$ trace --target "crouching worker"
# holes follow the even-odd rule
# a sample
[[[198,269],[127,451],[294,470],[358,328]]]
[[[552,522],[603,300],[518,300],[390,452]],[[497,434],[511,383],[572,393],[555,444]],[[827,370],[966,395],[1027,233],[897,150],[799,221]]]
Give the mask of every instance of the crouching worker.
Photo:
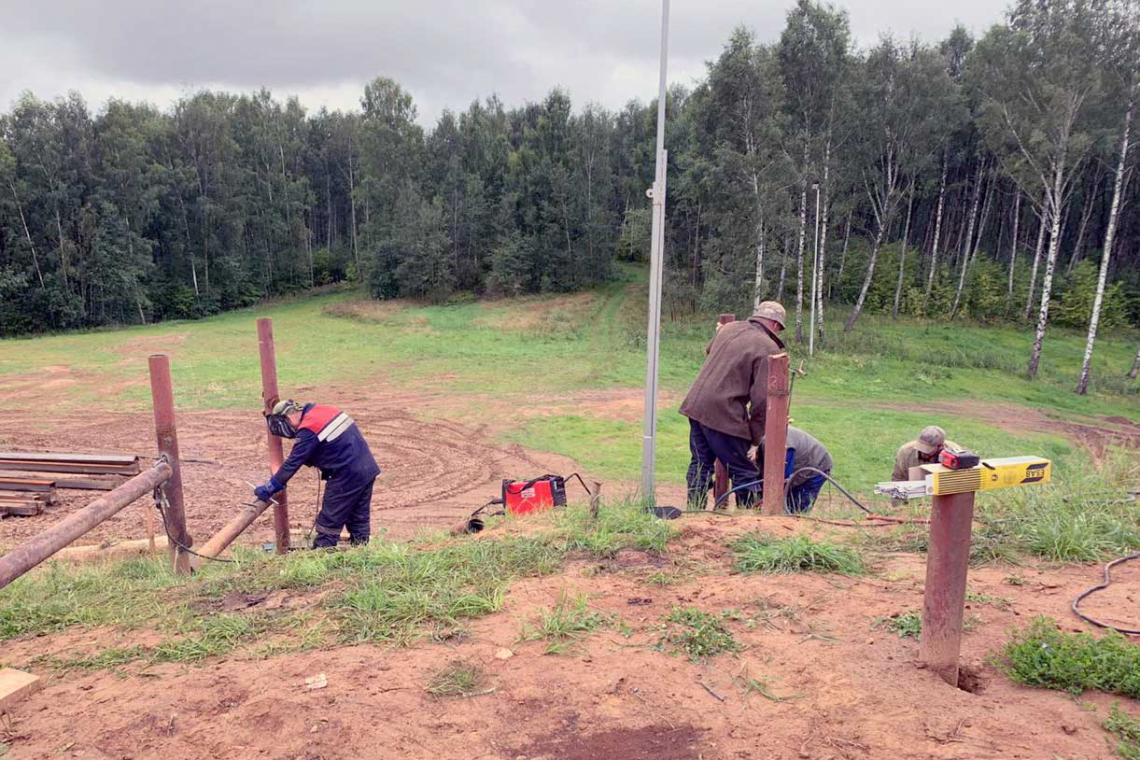
[[[784,478],[790,478],[786,485],[785,496],[785,507],[787,512],[793,514],[806,512],[811,509],[826,481],[825,475],[830,475],[833,464],[830,454],[824,445],[812,436],[799,428],[788,426],[787,433]],[[756,456],[762,472],[765,453],[763,439]],[[807,471],[801,471],[805,468],[812,468]]]
[[[366,544],[370,536],[370,512],[374,481],[381,472],[366,442],[352,418],[335,407],[315,404],[299,405],[292,400],[284,400],[277,403],[266,419],[271,434],[296,440],[287,459],[267,483],[255,489],[255,498],[266,502],[283,489],[302,465],[316,467],[327,484],[320,512],[316,520],[316,536],[313,548],[333,547],[337,545],[342,528],[347,527],[353,545]]]

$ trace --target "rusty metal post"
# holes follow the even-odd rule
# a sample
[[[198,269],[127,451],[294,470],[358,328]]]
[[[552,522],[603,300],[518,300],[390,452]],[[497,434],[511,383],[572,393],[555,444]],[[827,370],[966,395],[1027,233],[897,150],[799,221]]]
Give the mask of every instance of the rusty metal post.
[[[256,501],[250,504],[246,504],[232,520],[202,546],[196,553],[204,559],[217,557],[225,549],[265,511],[269,503],[260,501]]]
[[[272,323],[271,318],[259,318],[257,322],[264,409],[268,413],[279,400],[279,395]],[[277,554],[283,554],[288,551],[290,544],[287,492],[283,490],[274,496],[275,502],[273,514]],[[276,472],[284,462],[283,444],[281,440],[267,431],[267,444],[271,471]]]
[[[714,467],[714,474],[713,497],[712,504],[714,504],[727,492],[729,484],[729,476],[726,466],[717,458]],[[718,318],[717,328],[718,332],[721,326],[735,321],[735,314],[720,314]]]
[[[768,357],[766,416],[765,415],[763,482],[763,502],[761,511],[763,515],[785,515],[785,503],[784,484],[788,414],[790,402],[789,359],[787,353],[779,353]]]
[[[975,496],[974,492],[933,497],[926,574],[920,653],[921,661],[948,683],[957,687],[958,681],[960,644],[962,632]]]
[[[155,488],[169,481],[174,471],[170,465],[163,461],[129,480],[87,506],[69,515],[38,535],[25,542],[18,548],[0,558],[0,589],[65,547],[139,498],[148,495]]]
[[[184,503],[170,366],[168,357],[164,355],[153,355],[148,358],[157,443],[159,452],[165,456],[172,470],[171,476],[163,485],[166,506],[164,512],[166,529],[173,539],[168,545],[169,555],[175,572],[190,573],[189,554],[176,544],[192,547],[192,538],[186,529]]]

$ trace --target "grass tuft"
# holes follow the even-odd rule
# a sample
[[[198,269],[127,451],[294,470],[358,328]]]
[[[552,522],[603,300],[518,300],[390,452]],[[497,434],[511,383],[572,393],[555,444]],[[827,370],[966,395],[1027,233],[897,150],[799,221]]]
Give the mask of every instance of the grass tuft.
[[[588,510],[583,508],[570,508],[554,512],[551,518],[554,529],[547,538],[554,545],[567,551],[586,551],[604,557],[611,557],[623,549],[636,549],[644,551],[663,552],[669,540],[676,534],[676,530],[670,522],[659,519],[643,511],[639,501],[609,502],[601,509],[597,521],[591,517]]]
[[[1134,717],[1121,710],[1118,705],[1114,704],[1108,717],[1102,726],[1118,740],[1115,750],[1118,755],[1126,760],[1140,760],[1140,718]]]
[[[717,616],[692,607],[686,608],[674,607],[662,629],[662,635],[658,644],[659,648],[675,652],[682,652],[694,661],[704,660],[725,652],[737,652],[741,648],[725,625],[722,616]]]
[[[801,535],[778,540],[759,531],[745,536],[733,542],[732,547],[735,555],[734,570],[745,573],[791,573],[802,572],[835,573],[846,575],[862,575],[866,570],[863,560],[856,551],[824,541],[816,541],[809,537]]]
[[[486,683],[486,674],[479,666],[458,661],[449,664],[435,673],[425,687],[425,691],[436,697],[459,697],[473,694],[483,689]]]
[[[875,618],[872,627],[885,629],[896,634],[901,638],[907,638],[920,639],[922,630],[922,617],[920,613],[914,611],[885,617]]]
[[[547,640],[548,644],[545,650],[547,654],[561,654],[569,650],[584,637],[597,630],[607,622],[607,615],[590,610],[586,595],[570,597],[564,589],[560,594],[556,605],[548,611],[541,613],[530,623],[524,625],[520,638],[525,641]]]

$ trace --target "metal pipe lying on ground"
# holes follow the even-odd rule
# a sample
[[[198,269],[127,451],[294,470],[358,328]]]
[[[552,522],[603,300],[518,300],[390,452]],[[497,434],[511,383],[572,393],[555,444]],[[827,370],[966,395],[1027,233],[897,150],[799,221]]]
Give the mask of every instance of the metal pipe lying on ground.
[[[270,502],[257,501],[251,504],[245,504],[234,518],[200,548],[195,551],[199,558],[211,559],[216,557],[223,551],[243,532],[269,507]]]
[[[128,505],[168,481],[172,475],[173,470],[168,462],[162,461],[153,467],[132,478],[117,488],[78,511],[71,514],[18,548],[0,558],[0,588],[2,588],[120,511]]]

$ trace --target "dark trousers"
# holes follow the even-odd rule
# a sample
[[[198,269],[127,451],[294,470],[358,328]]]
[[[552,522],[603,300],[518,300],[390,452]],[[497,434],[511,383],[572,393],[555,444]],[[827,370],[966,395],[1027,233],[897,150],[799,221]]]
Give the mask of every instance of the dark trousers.
[[[328,481],[321,509],[316,521],[316,536],[313,548],[336,547],[343,527],[347,527],[352,545],[367,544],[370,536],[370,510],[375,477],[364,481],[347,478],[333,478]]]
[[[692,458],[687,474],[688,498],[690,508],[706,508],[708,490],[712,487],[715,471],[715,461],[719,459],[726,467],[734,487],[761,479],[758,467],[748,456],[750,441],[717,431],[690,419],[690,447]],[[757,484],[736,493],[737,505],[743,507],[752,507],[761,486]]]
[[[806,512],[813,506],[826,480],[822,475],[817,474],[808,480],[790,489],[786,495],[786,508],[789,513],[794,514]]]

